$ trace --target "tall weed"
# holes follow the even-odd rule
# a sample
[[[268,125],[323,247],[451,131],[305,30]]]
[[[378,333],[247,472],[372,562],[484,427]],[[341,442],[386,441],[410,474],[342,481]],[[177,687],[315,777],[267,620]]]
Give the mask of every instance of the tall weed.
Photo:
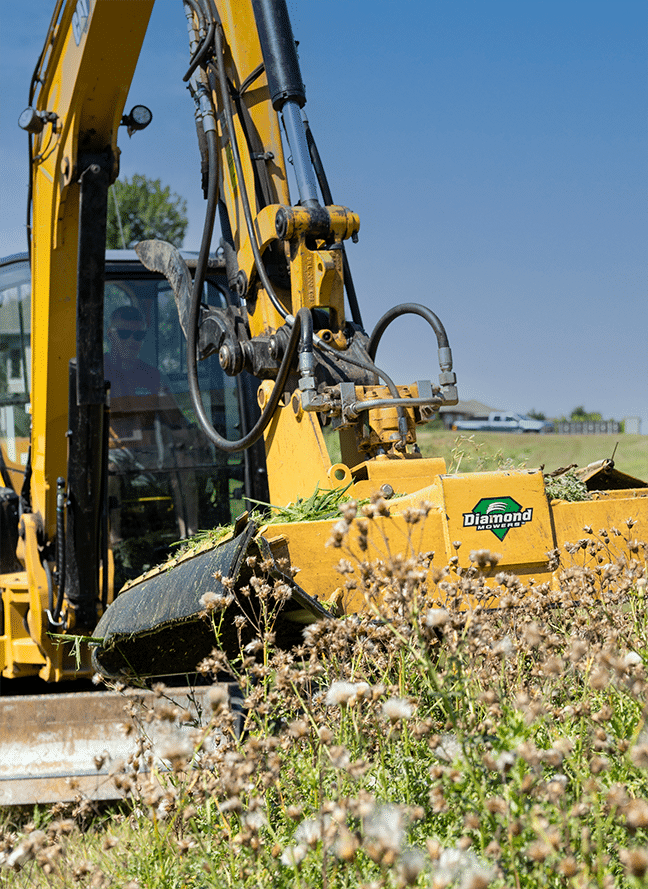
[[[138,759],[151,761],[150,778],[138,777],[134,760],[116,776],[130,803],[87,821],[93,807],[81,799],[70,812],[57,808],[25,827],[6,821],[0,837],[0,883],[13,886],[164,887],[447,887],[629,887],[646,885],[648,869],[648,790],[646,546],[633,538],[631,521],[622,533],[585,531],[585,537],[555,556],[561,582],[524,588],[515,576],[497,572],[497,554],[482,550],[471,554],[471,568],[435,567],[432,554],[417,555],[414,542],[426,508],[409,512],[410,542],[378,565],[365,562],[366,527],[387,508],[378,500],[361,508],[345,503],[330,542],[341,551],[341,584],[364,594],[366,613],[321,622],[305,629],[303,645],[287,653],[275,647],[275,623],[289,589],[265,575],[266,565],[254,563],[250,589],[230,589],[226,597],[204,597],[205,619],[213,624],[216,644],[230,595],[241,600],[241,652],[230,660],[216,647],[199,671],[214,682],[208,713],[190,741],[165,751],[169,771],[159,771],[144,743]],[[234,677],[246,702],[243,728],[218,678]],[[178,719],[160,687],[157,719]],[[469,599],[470,610],[455,607]]]

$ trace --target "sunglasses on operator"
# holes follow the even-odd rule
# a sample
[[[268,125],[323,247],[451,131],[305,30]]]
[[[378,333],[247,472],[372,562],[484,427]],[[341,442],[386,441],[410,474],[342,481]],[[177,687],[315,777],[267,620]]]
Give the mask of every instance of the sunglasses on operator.
[[[136,341],[140,342],[144,339],[146,335],[146,331],[115,328],[115,330],[121,340],[127,340],[130,336]]]

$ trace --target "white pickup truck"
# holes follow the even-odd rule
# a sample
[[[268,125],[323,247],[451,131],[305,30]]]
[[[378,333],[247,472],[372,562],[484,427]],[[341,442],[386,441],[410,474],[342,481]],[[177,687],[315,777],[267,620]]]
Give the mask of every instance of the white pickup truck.
[[[466,420],[456,419],[451,428],[458,431],[494,431],[514,433],[544,433],[551,430],[551,424],[545,421],[532,419],[524,415],[506,412],[492,412],[486,416]]]

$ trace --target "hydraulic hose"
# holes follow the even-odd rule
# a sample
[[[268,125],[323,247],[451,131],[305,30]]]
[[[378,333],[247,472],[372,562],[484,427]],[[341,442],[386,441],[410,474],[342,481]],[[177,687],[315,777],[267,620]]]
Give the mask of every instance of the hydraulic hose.
[[[245,78],[238,89],[238,94],[240,98],[258,78],[262,74],[265,69],[263,63],[261,63]]]
[[[41,564],[46,575],[48,594],[48,613],[51,614],[54,606],[53,591],[53,581],[50,567],[46,557],[41,557]]]
[[[333,205],[334,203],[332,195],[321,158],[307,118],[304,117],[305,133],[310,155],[325,205]],[[360,309],[344,243],[342,243],[343,273],[344,283],[353,321],[364,330]]]
[[[398,393],[397,388],[392,379],[388,376],[386,372],[377,367],[372,361],[364,362],[350,357],[343,353],[338,351],[320,339],[316,338],[316,345],[320,350],[328,352],[340,360],[350,365],[358,367],[376,375],[385,382],[385,384],[389,389],[391,394],[394,398],[398,398]]]
[[[53,581],[50,567],[46,557],[42,557],[41,564],[45,573],[48,591],[48,601],[49,607],[45,612],[51,627],[64,627],[65,621],[60,621],[60,616],[62,608],[62,592],[60,588],[57,599],[56,607],[53,606]],[[29,633],[29,627],[26,620],[27,614],[24,622]]]
[[[65,509],[67,496],[65,489],[65,480],[61,476],[57,480],[56,515],[56,571],[58,592],[55,606],[50,595],[49,609],[52,623],[57,624],[61,613],[65,588],[66,576],[65,531]]]
[[[298,311],[298,317],[300,320],[299,357],[299,362],[300,374],[310,374],[314,373],[314,369],[313,346],[314,342],[313,329],[313,319],[310,311],[304,308]]]
[[[185,8],[185,15],[187,19],[188,30],[190,35],[190,49],[192,53],[190,60],[191,66],[205,44],[204,39],[200,41],[200,32],[204,33],[207,30],[204,10],[201,4],[195,0],[183,0],[183,4]],[[183,76],[183,81],[185,82],[190,79],[191,74]],[[194,14],[197,20],[197,26],[194,22]],[[196,69],[192,68],[191,73]]]
[[[214,428],[204,409],[198,385],[196,353],[196,325],[193,320],[195,305],[196,315],[201,303],[192,296],[191,319],[188,338],[187,353],[189,389],[193,407],[205,434],[216,447],[228,453],[234,453],[246,449],[259,440],[272,418],[282,396],[294,356],[300,348],[300,340],[303,347],[303,351],[307,352],[308,335],[301,336],[304,327],[308,330],[306,316],[312,321],[309,310],[304,308],[300,309],[291,328],[291,334],[272,391],[270,398],[264,408],[258,421],[249,433],[238,440],[233,441],[223,438]]]
[[[221,30],[218,26],[215,30],[215,53],[217,64],[217,72],[221,95],[221,99],[237,177],[246,225],[258,275],[262,285],[266,291],[273,306],[285,321],[289,314],[276,295],[274,289],[268,276],[258,247],[252,214],[243,171],[233,120],[224,61],[223,47]]]
[[[50,629],[57,628],[63,628],[66,622],[59,619],[62,605],[57,601],[56,611],[53,611],[53,582],[52,573],[47,558],[43,557],[41,560],[41,564],[46,576],[46,580],[48,592],[48,609],[46,609],[46,615],[49,621]],[[23,624],[30,636],[31,634],[28,621],[29,610],[23,620]],[[59,601],[61,596],[59,591]]]
[[[13,487],[11,483],[10,479],[8,475],[8,470],[3,455],[0,450],[0,479],[4,487],[11,488]]]
[[[42,83],[41,75],[42,67],[52,44],[52,36],[59,22],[64,0],[57,0],[49,25],[46,39],[40,54],[30,82],[28,106],[32,107],[37,86]],[[33,185],[33,136],[28,134],[29,174],[26,220],[27,248],[30,264],[31,260]]]
[[[399,399],[399,394],[396,386],[392,379],[382,370],[377,367],[373,362],[363,362],[340,353],[329,345],[323,342],[320,338],[316,338],[316,343],[317,347],[334,355],[341,360],[352,365],[363,369],[375,374],[384,381],[389,390],[391,396],[395,399]],[[396,406],[397,415],[399,419],[399,429],[402,443],[404,444],[407,431],[407,420],[404,406],[401,403]]]
[[[312,319],[307,309],[300,310],[292,326],[291,335],[269,400],[255,426],[239,440],[231,441],[220,435],[213,426],[205,410],[200,393],[197,369],[196,350],[202,288],[204,284],[218,198],[218,158],[215,128],[205,126],[208,154],[209,172],[205,223],[192,291],[187,336],[187,364],[189,390],[192,404],[203,431],[215,446],[228,453],[234,453],[246,449],[259,440],[274,414],[284,389],[294,355],[299,348],[305,353],[312,348]],[[217,60],[217,71],[225,117],[239,182],[246,221],[259,276],[271,300],[283,318],[287,318],[287,312],[276,297],[264,268],[256,240],[248,197],[233,123],[223,56],[222,37],[220,27],[215,27],[215,52]],[[301,337],[301,347],[297,341]],[[310,333],[303,334],[304,329]]]
[[[407,314],[414,314],[426,319],[435,332],[440,353],[445,350],[450,353],[448,339],[444,326],[436,314],[425,306],[413,303],[405,303],[396,306],[387,311],[377,323],[371,335],[367,349],[369,356],[374,359],[380,339],[388,326],[397,318]],[[448,354],[449,367],[442,367],[443,370],[452,370],[452,359]]]
[[[442,382],[445,375],[454,378],[454,374],[450,373],[452,369],[452,355],[445,329],[437,315],[425,306],[413,303],[406,303],[394,307],[384,314],[375,327],[368,342],[367,351],[373,361],[377,348],[382,336],[389,324],[397,318],[407,314],[415,314],[425,319],[433,329],[437,337],[439,363],[442,373],[439,378]]]
[[[205,22],[205,11],[201,3],[197,0],[183,0],[183,3],[190,6],[196,15],[198,19],[199,28],[205,30],[206,25]]]
[[[183,78],[183,83],[189,80],[196,69],[205,59],[209,53],[211,46],[213,42],[216,24],[213,18],[211,18],[207,35],[198,48],[190,61],[189,67]],[[194,4],[190,0],[186,0],[193,8]]]
[[[101,598],[102,612],[107,609],[109,594],[108,560],[109,540],[109,507],[108,484],[108,460],[110,425],[109,386],[106,384],[106,402],[104,406],[104,423],[103,428],[101,480],[102,502],[100,546],[100,553],[102,568],[102,581]]]

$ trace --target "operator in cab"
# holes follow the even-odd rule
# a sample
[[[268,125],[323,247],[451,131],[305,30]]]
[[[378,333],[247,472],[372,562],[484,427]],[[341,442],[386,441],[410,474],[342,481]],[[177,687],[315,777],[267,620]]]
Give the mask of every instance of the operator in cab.
[[[131,501],[134,493],[150,497],[160,494],[160,486],[170,485],[179,536],[184,538],[197,533],[198,501],[195,473],[186,467],[192,465],[187,452],[196,433],[179,407],[159,370],[139,357],[148,332],[143,313],[134,305],[121,305],[112,312],[107,332],[109,351],[104,358],[104,375],[110,386],[110,439],[109,462],[110,532],[112,546],[120,545],[122,537],[122,502],[128,489]]]
[[[144,395],[163,395],[162,377],[159,371],[139,358],[139,354],[146,335],[146,325],[141,312],[135,306],[125,305],[117,308],[112,314],[107,334],[110,350],[105,358],[104,371],[111,384],[111,398],[118,399]]]

